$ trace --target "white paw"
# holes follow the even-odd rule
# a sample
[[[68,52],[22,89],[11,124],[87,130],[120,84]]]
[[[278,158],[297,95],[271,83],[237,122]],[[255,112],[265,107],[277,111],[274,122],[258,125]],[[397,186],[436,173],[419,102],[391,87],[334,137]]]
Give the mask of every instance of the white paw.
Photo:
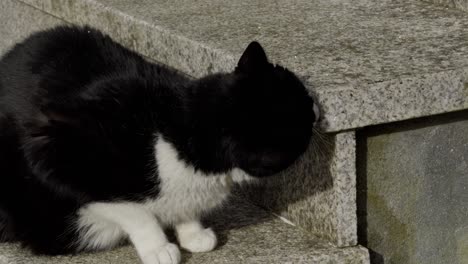
[[[143,264],[179,264],[181,259],[181,255],[179,250],[177,246],[176,245],[171,243],[168,243],[163,246],[153,251],[143,255],[141,257]]]
[[[183,248],[191,252],[207,252],[212,250],[216,247],[217,243],[217,238],[214,232],[210,228],[206,228],[194,233],[187,235],[180,239],[180,243]]]

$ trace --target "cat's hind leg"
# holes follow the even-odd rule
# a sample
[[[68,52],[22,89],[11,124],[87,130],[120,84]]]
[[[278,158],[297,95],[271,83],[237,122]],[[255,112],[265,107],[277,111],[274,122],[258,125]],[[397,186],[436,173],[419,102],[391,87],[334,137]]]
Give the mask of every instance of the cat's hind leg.
[[[179,264],[181,258],[179,249],[176,245],[169,243],[163,230],[154,216],[149,211],[139,204],[127,202],[117,203],[108,203],[101,202],[97,203],[92,203],[79,210],[79,218],[78,223],[79,229],[83,232],[80,236],[81,243],[83,247],[91,246],[111,246],[118,242],[115,239],[121,238],[122,235],[127,236],[134,246],[139,256],[144,264]],[[108,230],[103,233],[99,230]]]
[[[180,245],[185,249],[191,252],[207,252],[212,250],[216,247],[217,243],[217,238],[215,234],[211,228],[204,228],[200,222],[196,220],[178,224],[175,228]]]

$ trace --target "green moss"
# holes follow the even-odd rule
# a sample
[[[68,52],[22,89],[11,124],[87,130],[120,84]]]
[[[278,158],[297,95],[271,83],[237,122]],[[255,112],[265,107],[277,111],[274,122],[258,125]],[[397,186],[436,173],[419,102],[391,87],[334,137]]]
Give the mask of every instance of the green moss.
[[[413,250],[415,246],[415,234],[409,220],[401,218],[402,213],[412,209],[420,191],[406,188],[400,189],[401,193],[395,193],[392,187],[399,184],[395,171],[387,165],[394,164],[398,160],[400,155],[389,155],[389,153],[395,153],[395,148],[391,141],[395,140],[395,134],[382,134],[368,139],[367,198],[368,247],[374,251],[383,255],[385,264],[410,263],[413,255]],[[407,202],[403,208],[394,208],[389,205],[391,201],[394,201],[395,197],[403,195],[407,197]],[[374,263],[380,263],[377,259]],[[404,152],[399,154],[404,156]]]
[[[410,231],[407,225],[395,216],[392,211],[388,206],[384,198],[377,194],[373,193],[368,193],[368,199],[369,215],[372,219],[369,229],[369,242],[368,246],[376,252],[393,252],[392,255],[385,255],[385,263],[392,264],[405,263],[409,263],[410,252],[413,247],[413,239]]]
[[[459,234],[457,237],[457,257],[460,263],[468,263],[468,228],[465,228],[463,233]]]

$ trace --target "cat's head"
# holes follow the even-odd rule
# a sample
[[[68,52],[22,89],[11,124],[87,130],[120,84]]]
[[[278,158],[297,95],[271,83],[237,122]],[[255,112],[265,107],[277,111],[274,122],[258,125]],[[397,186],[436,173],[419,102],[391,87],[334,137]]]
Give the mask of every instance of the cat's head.
[[[243,53],[233,74],[235,84],[229,92],[228,106],[229,123],[226,127],[234,166],[241,169],[254,177],[263,177],[275,174],[291,165],[307,148],[312,135],[313,127],[319,117],[318,108],[302,83],[295,74],[283,67],[271,64],[260,44],[256,42],[252,42]]]

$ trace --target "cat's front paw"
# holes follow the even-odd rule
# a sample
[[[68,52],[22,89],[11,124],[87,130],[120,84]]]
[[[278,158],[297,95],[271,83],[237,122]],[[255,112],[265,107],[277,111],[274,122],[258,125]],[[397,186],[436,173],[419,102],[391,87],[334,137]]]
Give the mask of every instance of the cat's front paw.
[[[180,251],[176,244],[168,243],[163,246],[153,251],[147,253],[141,256],[141,261],[142,259],[143,264],[179,264],[181,259],[181,256]]]
[[[216,247],[217,243],[217,238],[215,234],[211,228],[206,228],[190,234],[187,234],[180,238],[180,243],[183,248],[191,252],[207,252],[212,250]]]

